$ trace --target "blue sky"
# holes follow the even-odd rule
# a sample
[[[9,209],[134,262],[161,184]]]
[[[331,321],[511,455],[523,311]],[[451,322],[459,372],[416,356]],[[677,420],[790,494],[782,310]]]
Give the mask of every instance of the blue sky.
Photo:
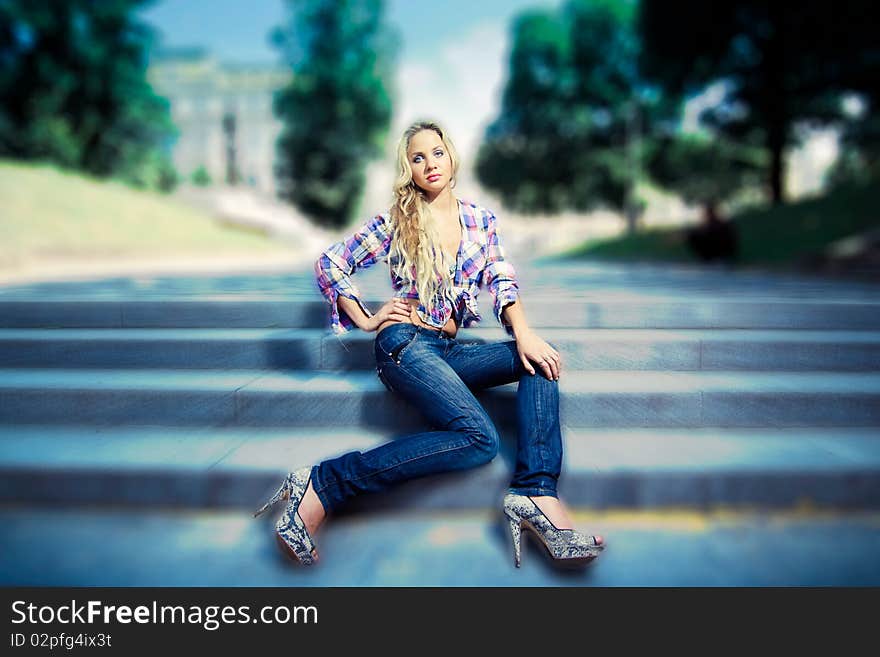
[[[402,40],[396,82],[397,94],[391,133],[400,131],[415,118],[432,118],[441,122],[452,135],[463,158],[470,158],[474,153],[483,131],[497,114],[506,71],[509,48],[509,25],[515,15],[526,9],[559,7],[561,0],[447,0],[441,2],[416,2],[412,0],[386,0],[386,20],[400,32]],[[142,16],[159,31],[163,46],[204,46],[220,60],[239,62],[279,61],[279,54],[269,44],[267,35],[272,28],[281,24],[286,14],[283,0],[164,0],[141,12]]]
[[[268,43],[267,32],[282,22],[285,15],[285,3],[281,0],[160,0],[140,14],[161,31],[167,46],[206,45],[222,60],[243,61],[276,61],[277,53]],[[441,2],[415,2],[411,0],[386,0],[386,19],[399,30],[403,39],[402,57],[428,58],[439,47],[445,45],[476,23],[506,26],[513,15],[524,9],[539,7],[554,7],[560,5],[559,0],[447,0]]]

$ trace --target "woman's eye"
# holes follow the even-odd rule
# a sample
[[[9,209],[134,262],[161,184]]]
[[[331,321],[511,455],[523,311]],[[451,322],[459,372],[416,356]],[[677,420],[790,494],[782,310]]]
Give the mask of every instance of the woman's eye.
[[[443,153],[443,151],[441,150],[439,150],[434,153],[436,157],[442,157]]]

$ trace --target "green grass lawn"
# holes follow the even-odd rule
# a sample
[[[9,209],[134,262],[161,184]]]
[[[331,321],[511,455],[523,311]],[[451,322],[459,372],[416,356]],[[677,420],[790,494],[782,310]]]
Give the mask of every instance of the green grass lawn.
[[[161,258],[180,256],[213,256],[281,253],[286,247],[265,236],[219,224],[215,219],[166,195],[133,189],[121,183],[97,180],[53,167],[0,160],[0,227],[4,236],[0,243],[0,269],[10,269],[29,261],[134,258]]]
[[[797,264],[807,257],[820,253],[833,242],[880,226],[880,185],[854,185],[840,188],[824,197],[801,201],[781,206],[748,210],[731,217],[739,236],[740,254],[738,263],[744,265],[785,266]],[[682,229],[667,229],[645,230],[633,236],[624,236],[616,239],[587,242],[561,255],[560,258],[588,258],[595,259],[685,262],[698,260],[688,250]]]

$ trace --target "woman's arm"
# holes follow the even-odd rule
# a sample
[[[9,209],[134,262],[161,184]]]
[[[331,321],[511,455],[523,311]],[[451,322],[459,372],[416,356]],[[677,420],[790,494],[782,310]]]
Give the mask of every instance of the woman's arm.
[[[547,379],[558,380],[560,374],[562,362],[561,356],[558,351],[542,339],[528,326],[522,306],[521,298],[519,294],[516,300],[502,309],[502,317],[510,327],[515,338],[518,352],[525,369],[534,375],[535,370],[531,363],[532,361],[538,364]]]
[[[495,315],[507,333],[515,337],[518,353],[525,368],[531,375],[536,374],[532,362],[537,363],[546,377],[551,380],[558,380],[562,361],[558,351],[534,333],[529,327],[523,311],[516,272],[513,266],[506,260],[496,217],[491,211],[488,216],[487,233],[487,262],[484,272],[484,280],[493,298]]]
[[[375,217],[346,239],[332,245],[322,253],[315,263],[315,273],[318,286],[322,294],[330,304],[330,322],[332,330],[336,333],[342,333],[362,324],[373,315],[363,304],[360,293],[352,278],[356,270],[367,268],[386,255],[390,247],[391,233],[388,223],[388,216],[383,214]]]
[[[401,321],[409,321],[411,308],[404,299],[396,297],[387,302],[374,314],[367,316],[358,302],[340,295],[337,299],[339,309],[345,312],[358,328],[368,332],[374,331],[384,322],[388,320]]]
[[[513,335],[510,327],[506,325],[503,319],[504,310],[514,304],[518,297],[518,283],[516,271],[510,262],[506,260],[500,233],[497,227],[497,220],[494,214],[490,212],[488,217],[487,230],[487,254],[486,263],[483,273],[483,280],[493,299],[493,307],[496,318],[504,327],[508,334]]]
[[[510,326],[513,336],[517,339],[530,330],[522,306],[519,295],[516,300],[504,307],[501,312],[502,323]]]
[[[370,331],[371,318],[376,315],[366,315],[360,304],[350,298],[340,295],[336,301],[340,311],[346,315],[357,327],[365,331]]]

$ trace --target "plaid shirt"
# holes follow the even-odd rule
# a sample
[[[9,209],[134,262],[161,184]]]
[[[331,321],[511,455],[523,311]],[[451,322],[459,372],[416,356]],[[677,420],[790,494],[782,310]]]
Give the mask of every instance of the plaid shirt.
[[[417,308],[418,315],[426,324],[441,329],[452,316],[459,327],[467,327],[481,320],[477,303],[479,288],[486,284],[494,302],[494,313],[509,335],[513,335],[511,327],[503,323],[501,316],[502,309],[518,298],[518,283],[514,267],[505,260],[495,215],[485,208],[463,201],[459,201],[462,240],[456,259],[453,284],[449,294],[437,298],[433,308],[427,308],[421,301]],[[414,276],[402,278],[394,273],[396,259],[389,256],[393,230],[390,212],[385,212],[374,217],[346,239],[331,246],[321,254],[315,264],[317,282],[322,294],[331,305],[330,322],[334,333],[344,333],[356,326],[346,314],[338,312],[337,297],[341,295],[357,302],[368,317],[373,315],[362,303],[358,289],[350,278],[357,269],[365,269],[381,259],[388,262],[395,297],[418,298]]]

